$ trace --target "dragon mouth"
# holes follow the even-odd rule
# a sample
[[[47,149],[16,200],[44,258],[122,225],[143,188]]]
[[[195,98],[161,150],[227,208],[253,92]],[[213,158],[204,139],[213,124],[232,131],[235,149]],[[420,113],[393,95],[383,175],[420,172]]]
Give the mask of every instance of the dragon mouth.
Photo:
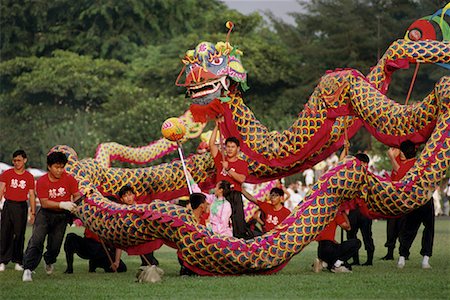
[[[209,103],[216,98],[220,97],[223,89],[228,90],[229,83],[227,83],[226,76],[222,76],[221,78],[201,84],[193,86],[188,87],[187,92],[187,96],[191,98],[194,104],[200,104],[204,105]]]

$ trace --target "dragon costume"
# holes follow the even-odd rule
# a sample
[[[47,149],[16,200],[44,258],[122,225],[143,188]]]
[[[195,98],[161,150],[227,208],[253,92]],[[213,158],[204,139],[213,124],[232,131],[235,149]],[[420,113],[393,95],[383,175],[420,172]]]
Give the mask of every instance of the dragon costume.
[[[259,182],[281,177],[305,169],[326,158],[343,144],[345,131],[350,138],[362,125],[383,144],[396,146],[406,139],[425,145],[416,163],[399,183],[371,174],[357,159],[348,158],[320,177],[306,197],[280,225],[262,236],[247,240],[216,235],[206,227],[197,224],[189,210],[159,199],[146,204],[127,206],[109,202],[98,192],[99,188],[114,194],[124,184],[132,184],[140,195],[149,195],[153,198],[168,199],[187,192],[180,161],[139,169],[110,168],[93,159],[78,160],[74,150],[66,146],[55,146],[52,151],[63,151],[68,157],[67,171],[78,180],[80,189],[86,196],[77,209],[76,214],[86,226],[105,240],[129,251],[142,251],[157,238],[178,250],[178,255],[186,267],[201,275],[263,274],[276,272],[313,240],[335,216],[341,204],[352,199],[361,199],[367,213],[375,217],[385,217],[402,215],[424,204],[431,198],[430,192],[444,177],[450,163],[450,76],[445,76],[438,81],[432,91],[423,101],[409,105],[401,105],[385,96],[389,84],[390,70],[408,63],[416,62],[446,65],[450,63],[450,42],[444,41],[402,39],[393,43],[367,77],[354,69],[338,70],[324,75],[294,124],[283,132],[271,132],[259,122],[243,101],[241,90],[246,90],[246,73],[240,61],[241,52],[226,42],[212,43],[202,42],[193,50],[188,51],[184,60],[184,68],[177,80],[178,84],[186,86],[188,93],[195,102],[190,109],[196,120],[208,120],[223,114],[225,121],[221,125],[221,132],[226,136],[237,136],[242,142],[242,156],[249,164],[250,171],[249,182]],[[209,153],[187,157],[187,166],[197,182],[207,183],[214,173],[212,160]],[[183,73],[186,77],[185,83],[179,84]]]

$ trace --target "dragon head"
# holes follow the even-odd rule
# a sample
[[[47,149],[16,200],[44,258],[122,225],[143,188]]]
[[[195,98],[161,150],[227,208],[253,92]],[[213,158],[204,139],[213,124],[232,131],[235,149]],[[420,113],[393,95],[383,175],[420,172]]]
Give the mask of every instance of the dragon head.
[[[192,101],[191,110],[194,116],[194,120],[204,122],[205,118],[199,119],[192,107],[197,106],[197,111],[202,110],[207,111],[218,110],[210,108],[214,106],[216,107],[222,102],[226,102],[231,99],[227,96],[239,86],[244,91],[248,89],[247,82],[247,74],[241,62],[241,56],[244,54],[236,47],[231,45],[228,41],[229,34],[233,26],[231,22],[227,22],[227,26],[230,30],[228,34],[226,42],[221,41],[214,43],[204,41],[200,43],[193,49],[187,51],[182,61],[183,67],[176,81],[176,85],[186,87],[186,94]],[[185,79],[185,83],[179,83],[184,73]],[[210,117],[213,114],[209,113]]]
[[[426,16],[420,19],[413,22],[408,28],[404,38],[407,40],[415,41],[422,40],[450,40],[450,26],[449,22],[450,16],[450,2],[444,8],[437,11],[432,15]]]
[[[242,52],[235,47],[226,42],[219,42],[215,44],[205,41],[200,43],[193,49],[187,51],[185,56],[182,60],[184,66],[179,75],[176,84],[187,88],[187,95],[191,98],[193,103],[204,105],[209,104],[212,100],[217,99],[225,101],[230,87],[233,83],[240,84],[244,91],[247,87],[246,83],[247,75],[243,67],[240,59]],[[179,80],[184,70],[185,76],[185,83],[180,85]]]

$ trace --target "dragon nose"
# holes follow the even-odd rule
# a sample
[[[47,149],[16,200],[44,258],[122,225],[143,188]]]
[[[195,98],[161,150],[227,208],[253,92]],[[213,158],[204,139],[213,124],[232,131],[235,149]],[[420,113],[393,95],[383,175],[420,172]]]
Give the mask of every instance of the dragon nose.
[[[186,83],[189,84],[193,84],[198,83],[203,81],[205,79],[202,77],[202,73],[204,73],[204,71],[203,67],[199,66],[193,66],[188,74],[186,78]]]

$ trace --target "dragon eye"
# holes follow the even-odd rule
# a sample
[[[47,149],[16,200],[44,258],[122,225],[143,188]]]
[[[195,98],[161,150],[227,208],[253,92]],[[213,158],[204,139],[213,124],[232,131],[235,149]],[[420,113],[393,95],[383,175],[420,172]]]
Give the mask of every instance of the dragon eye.
[[[222,64],[223,60],[223,58],[221,57],[216,57],[212,59],[211,63],[212,65],[216,65],[217,66]]]
[[[422,33],[420,29],[416,28],[412,29],[409,33],[408,36],[411,41],[417,41],[421,39],[422,37]]]

